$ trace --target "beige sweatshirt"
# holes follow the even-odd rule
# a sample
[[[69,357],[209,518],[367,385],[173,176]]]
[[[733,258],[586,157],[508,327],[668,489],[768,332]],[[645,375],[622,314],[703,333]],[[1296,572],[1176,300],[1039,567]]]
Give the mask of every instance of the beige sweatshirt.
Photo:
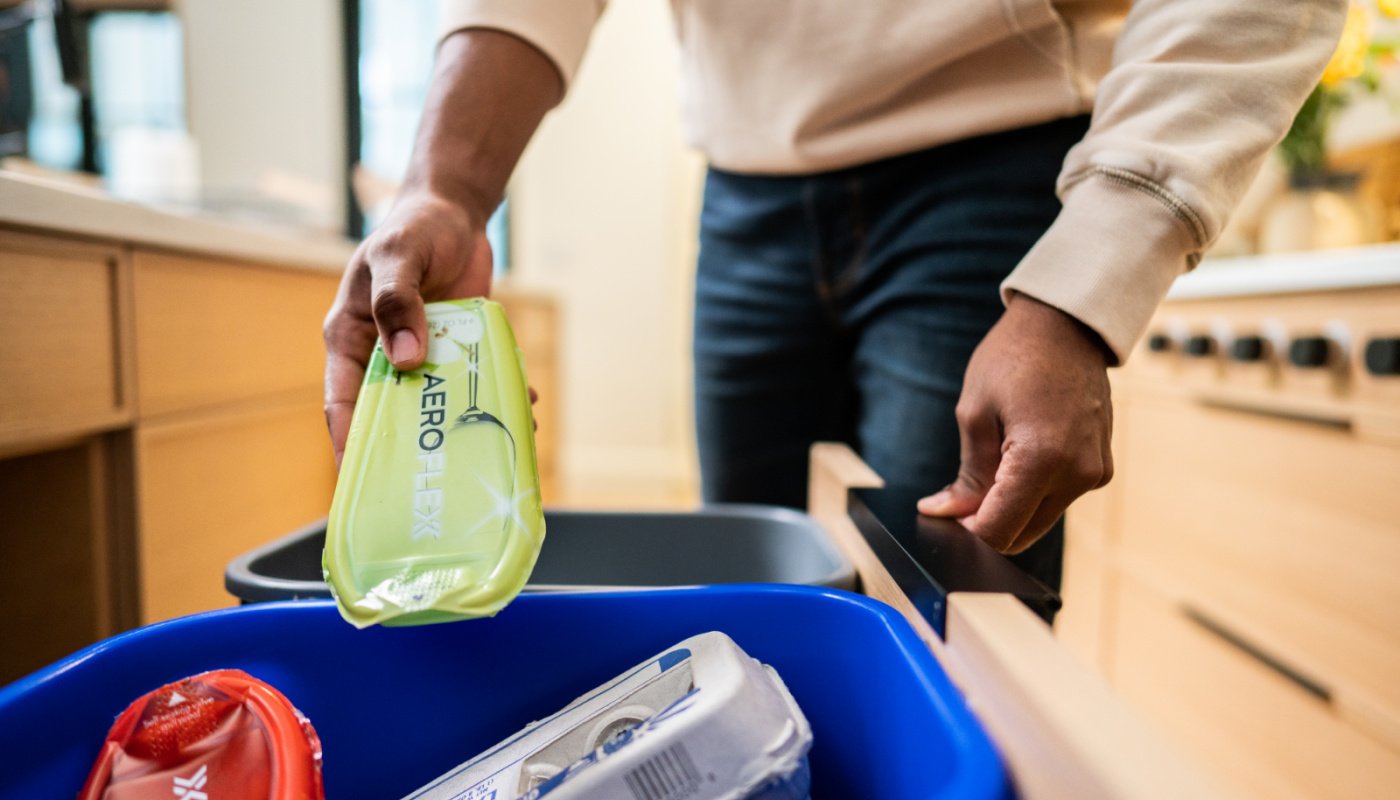
[[[1347,0],[1138,0],[1129,11],[1124,0],[671,0],[682,50],[683,112],[688,138],[719,168],[739,172],[796,174],[846,167],[985,133],[1024,126],[1093,110],[1092,130],[1067,156],[1057,187],[1064,206],[1055,223],[1002,285],[1003,298],[1022,292],[1070,313],[1097,331],[1121,360],[1127,357],[1174,278],[1196,264],[1319,77],[1341,32]],[[446,0],[442,35],[468,28],[502,29],[532,43],[554,62],[567,84],[574,76],[605,0]]]

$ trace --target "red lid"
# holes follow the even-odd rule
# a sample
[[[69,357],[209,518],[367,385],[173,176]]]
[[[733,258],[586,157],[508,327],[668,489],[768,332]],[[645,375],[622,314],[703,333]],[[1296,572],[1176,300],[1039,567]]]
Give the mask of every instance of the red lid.
[[[239,670],[217,670],[190,677],[152,691],[131,704],[116,720],[78,800],[322,800],[320,741],[308,720],[276,689]]]

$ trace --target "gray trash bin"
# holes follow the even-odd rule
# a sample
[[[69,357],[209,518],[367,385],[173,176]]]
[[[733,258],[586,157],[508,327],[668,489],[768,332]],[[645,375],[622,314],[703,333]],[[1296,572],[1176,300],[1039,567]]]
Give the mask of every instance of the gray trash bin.
[[[700,585],[734,583],[784,583],[855,589],[855,572],[818,522],[808,515],[788,509],[764,506],[711,506],[691,512],[546,511],[546,541],[526,591],[551,591]],[[330,596],[320,566],[326,528],[324,519],[235,558],[225,570],[225,588],[245,603]]]

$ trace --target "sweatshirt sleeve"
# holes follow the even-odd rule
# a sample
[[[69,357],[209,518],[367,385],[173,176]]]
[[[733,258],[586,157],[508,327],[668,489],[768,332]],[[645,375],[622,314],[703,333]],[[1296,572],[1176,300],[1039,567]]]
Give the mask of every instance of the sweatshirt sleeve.
[[[452,33],[469,28],[486,28],[510,33],[537,48],[551,60],[561,75],[566,91],[576,74],[592,30],[606,4],[606,0],[444,0],[439,25],[439,41]]]
[[[1136,0],[1115,46],[1113,65],[1098,87],[1090,132],[1068,155],[1056,187],[1064,206],[1049,230],[1001,286],[1004,301],[1020,292],[1065,311],[1098,332],[1120,363],[1126,358],[1175,278],[1195,265],[1220,232],[1228,216],[1318,80],[1341,34],[1347,0]]]

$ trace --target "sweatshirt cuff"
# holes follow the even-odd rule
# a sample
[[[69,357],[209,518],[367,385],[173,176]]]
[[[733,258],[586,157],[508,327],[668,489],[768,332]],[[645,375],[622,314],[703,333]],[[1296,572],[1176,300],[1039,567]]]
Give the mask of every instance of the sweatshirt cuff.
[[[1143,188],[1093,174],[1065,193],[1064,205],[1055,222],[1000,286],[1004,303],[1018,292],[1064,311],[1095,331],[1110,349],[1119,365],[1125,361],[1176,277],[1195,265],[1201,246],[1189,225],[1159,196]]]
[[[447,0],[443,5],[439,21],[439,43],[452,33],[471,28],[493,29],[514,35],[540,50],[555,66],[561,76],[565,89],[570,85],[579,67],[593,27],[601,13],[603,4],[602,0]]]

